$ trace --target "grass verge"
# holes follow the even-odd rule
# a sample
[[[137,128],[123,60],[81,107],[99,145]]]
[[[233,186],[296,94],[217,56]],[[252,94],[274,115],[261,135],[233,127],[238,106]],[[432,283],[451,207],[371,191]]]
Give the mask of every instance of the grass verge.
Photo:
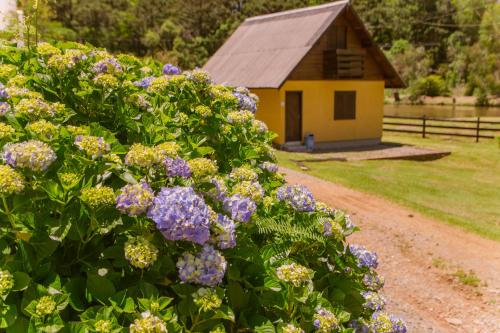
[[[434,161],[415,161],[393,160],[344,162],[337,161],[315,162],[302,162],[309,169],[306,173],[359,190],[379,195],[425,214],[500,242],[500,150],[496,140],[486,140],[476,144],[471,140],[439,137],[423,139],[412,135],[385,134],[383,141],[447,150],[453,152],[450,156]],[[307,154],[282,152],[277,153],[279,163],[284,167],[301,170],[294,160],[306,158]]]

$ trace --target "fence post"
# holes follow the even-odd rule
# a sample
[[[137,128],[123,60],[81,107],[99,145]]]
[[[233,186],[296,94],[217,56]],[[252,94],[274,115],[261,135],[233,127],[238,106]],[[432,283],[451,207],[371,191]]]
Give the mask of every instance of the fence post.
[[[480,117],[477,117],[476,135],[476,143],[480,142],[479,141],[480,129]]]
[[[425,138],[426,138],[426,116],[424,115],[422,119],[423,120],[422,133],[422,137]]]

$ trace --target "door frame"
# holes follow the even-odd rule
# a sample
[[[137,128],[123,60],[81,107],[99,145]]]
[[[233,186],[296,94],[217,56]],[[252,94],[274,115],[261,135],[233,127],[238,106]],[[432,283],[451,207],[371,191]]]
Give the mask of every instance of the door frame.
[[[302,133],[303,129],[303,91],[301,90],[286,90],[285,93],[285,117],[284,121],[285,123],[284,125],[285,129],[284,131],[285,135],[284,142],[287,143],[301,142],[303,141],[303,137]],[[288,116],[287,107],[287,102],[286,104],[287,99],[286,97],[287,93],[298,93],[300,98],[299,104],[300,108],[299,113],[299,133],[300,137],[299,140],[291,141],[287,140],[288,129],[287,128],[287,114]]]

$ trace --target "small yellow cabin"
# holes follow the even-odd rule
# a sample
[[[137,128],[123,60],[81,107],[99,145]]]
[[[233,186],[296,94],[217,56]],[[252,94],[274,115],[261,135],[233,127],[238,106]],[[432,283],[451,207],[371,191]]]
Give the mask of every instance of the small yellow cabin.
[[[380,142],[382,134],[384,98],[384,88],[397,88],[404,87],[403,81],[380,49],[374,42],[361,20],[348,1],[339,1],[329,4],[259,16],[245,20],[228,40],[211,58],[204,67],[212,76],[216,83],[234,86],[246,86],[261,99],[255,117],[265,122],[270,129],[278,134],[276,143],[282,145],[294,145],[303,141],[306,135],[313,134],[318,147],[367,145]]]

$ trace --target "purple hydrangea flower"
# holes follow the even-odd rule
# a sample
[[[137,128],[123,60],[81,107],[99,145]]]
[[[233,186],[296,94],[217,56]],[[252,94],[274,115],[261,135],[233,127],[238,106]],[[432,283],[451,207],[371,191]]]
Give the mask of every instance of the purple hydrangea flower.
[[[403,320],[392,315],[390,315],[384,312],[375,312],[372,316],[370,327],[373,333],[406,333],[407,329],[406,325]]]
[[[5,86],[1,83],[0,84],[0,97],[1,99],[5,99],[9,98],[9,95]]]
[[[285,201],[290,205],[296,210],[302,212],[310,212],[314,211],[315,207],[315,201],[313,196],[311,192],[305,186],[301,185],[284,185],[278,189],[277,194],[277,198],[281,201]]]
[[[36,140],[31,140],[22,142],[5,144],[4,148],[4,158],[6,163],[14,168],[28,168],[34,171],[45,171],[57,158],[57,156],[50,146],[43,142]]]
[[[372,271],[371,271],[363,276],[363,284],[370,290],[376,291],[382,288],[384,284],[384,279],[377,274],[376,272]]]
[[[257,109],[257,106],[255,100],[251,97],[245,94],[238,92],[234,92],[233,95],[234,96],[238,99],[238,105],[241,110],[251,111],[249,112],[255,113]]]
[[[141,79],[141,80],[134,82],[134,84],[136,87],[140,87],[145,89],[148,88],[151,84],[151,83],[154,78],[153,76],[149,76],[147,77]]]
[[[227,189],[226,185],[222,179],[214,177],[210,181],[214,186],[214,188],[209,190],[206,194],[213,200],[217,202],[223,202],[227,197],[226,192],[227,194]]]
[[[138,184],[131,184],[124,186],[121,190],[121,194],[117,196],[116,201],[116,208],[123,213],[132,216],[137,216],[146,212],[151,205],[153,201],[154,197],[154,193],[149,184],[143,182]]]
[[[183,159],[179,157],[178,157],[174,159],[167,157],[164,161],[166,168],[167,176],[172,177],[178,176],[186,179],[190,177],[191,173],[190,168],[187,162]]]
[[[369,327],[365,324],[357,320],[352,320],[352,321],[348,323],[348,327],[351,328],[353,328],[355,333],[369,333]]]
[[[266,162],[261,163],[259,166],[262,170],[267,171],[271,173],[275,173],[278,172],[278,165],[274,163],[266,161]]]
[[[351,245],[349,248],[351,253],[357,258],[358,263],[358,267],[362,268],[363,267],[373,268],[377,268],[378,264],[378,258],[376,254],[376,253],[368,251],[362,246]]]
[[[163,67],[163,74],[168,75],[177,75],[181,73],[181,70],[177,67],[171,64],[165,64]]]
[[[0,116],[4,116],[7,112],[9,112],[10,109],[10,105],[6,102],[0,102]]]
[[[173,240],[182,240],[191,241],[198,244],[204,244],[209,240],[210,236],[209,228],[210,226],[210,212],[202,197],[196,194],[191,187],[183,187],[177,186],[172,188],[162,188],[160,192],[155,198],[151,207],[148,212],[148,217],[153,220],[166,239]]]
[[[223,205],[224,210],[230,214],[232,219],[239,222],[248,222],[253,214],[256,210],[256,204],[250,199],[237,194],[232,196],[225,199]]]
[[[97,74],[104,73],[109,73],[122,72],[122,68],[118,61],[116,59],[112,58],[106,58],[96,63],[93,68],[92,71]]]
[[[218,214],[217,220],[213,226],[214,234],[213,238],[217,245],[221,249],[225,249],[232,248],[236,246],[235,223],[229,218],[222,214]]]
[[[375,292],[371,291],[365,291],[360,293],[365,300],[365,303],[362,305],[366,308],[375,311],[379,311],[383,309],[386,303],[385,299],[382,296]]]
[[[205,245],[201,251],[195,255],[187,252],[181,257],[178,260],[176,265],[178,269],[180,279],[186,283],[194,283],[213,287],[219,284],[223,279],[226,269],[227,263],[224,257],[210,245]]]

